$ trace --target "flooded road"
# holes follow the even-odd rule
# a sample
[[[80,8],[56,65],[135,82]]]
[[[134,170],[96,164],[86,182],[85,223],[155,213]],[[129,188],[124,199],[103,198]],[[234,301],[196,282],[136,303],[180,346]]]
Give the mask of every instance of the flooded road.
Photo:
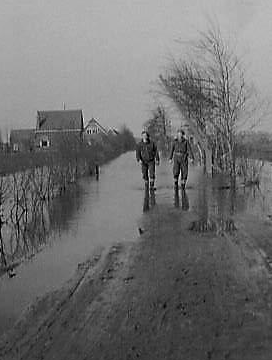
[[[214,224],[220,223],[223,227],[233,219],[234,223],[239,217],[251,219],[262,217],[268,220],[271,213],[272,195],[270,168],[266,169],[260,188],[239,188],[235,193],[229,189],[222,189],[222,181],[212,181],[204,177],[200,167],[191,167],[187,189],[185,193],[180,192],[174,193],[172,185],[171,165],[164,163],[158,168],[158,178],[155,193],[150,195],[143,190],[140,167],[136,164],[134,154],[129,152],[102,168],[99,181],[92,179],[82,179],[77,189],[64,197],[55,200],[50,219],[52,230],[46,241],[46,246],[37,254],[26,261],[16,269],[17,275],[11,279],[6,276],[0,277],[0,333],[11,327],[15,320],[27,306],[39,296],[58,288],[72,276],[78,264],[84,261],[88,256],[99,248],[108,247],[117,242],[135,241],[139,235],[138,230],[145,220],[145,213],[151,211],[155,217],[161,211],[166,212],[175,210],[175,215],[191,212],[200,223],[200,230],[219,230]],[[207,226],[207,222],[212,225]]]
[[[115,242],[122,241],[133,241],[137,235],[137,229],[136,222],[141,213],[142,198],[140,189],[141,181],[139,170],[135,164],[134,155],[130,153],[122,156],[118,159],[101,168],[101,172],[99,182],[92,178],[82,179],[77,189],[73,189],[69,194],[54,200],[54,206],[50,213],[50,221],[52,230],[50,235],[46,240],[46,245],[39,253],[27,260],[15,270],[17,274],[12,280],[6,274],[0,278],[0,333],[9,328],[20,314],[37,296],[41,296],[47,292],[56,289],[73,275],[78,263],[83,262],[97,248],[106,247]]]

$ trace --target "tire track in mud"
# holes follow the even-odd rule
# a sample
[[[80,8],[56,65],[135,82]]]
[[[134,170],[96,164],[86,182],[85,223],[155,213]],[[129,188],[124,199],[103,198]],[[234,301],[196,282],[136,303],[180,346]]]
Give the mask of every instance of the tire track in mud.
[[[91,306],[108,285],[109,281],[115,277],[111,274],[117,272],[123,263],[121,259],[127,250],[124,245],[117,244],[111,247],[109,251],[95,255],[90,259],[83,263],[78,265],[77,271],[73,279],[60,290],[49,294],[36,302],[26,313],[22,319],[18,321],[13,330],[3,336],[0,342],[0,358],[3,359],[42,359],[48,351],[49,347],[53,345],[55,353],[58,343],[63,345],[61,339],[61,331],[59,335],[57,334],[60,329],[67,331],[67,339],[71,333],[71,327],[73,332],[82,331],[85,323],[78,324],[79,319],[75,320],[75,304],[79,304],[76,315],[79,317],[86,312],[86,296],[89,308]],[[84,322],[88,323],[88,317]]]

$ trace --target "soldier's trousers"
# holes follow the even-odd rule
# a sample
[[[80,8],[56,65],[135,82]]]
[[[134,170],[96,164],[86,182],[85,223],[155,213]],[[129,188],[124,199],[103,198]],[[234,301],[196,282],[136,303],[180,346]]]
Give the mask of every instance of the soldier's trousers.
[[[178,180],[179,176],[180,174],[181,176],[181,180],[186,181],[188,176],[188,158],[181,155],[176,155],[175,153],[174,158],[173,171],[173,175],[175,180]]]
[[[155,180],[155,159],[154,161],[144,162],[142,162],[142,171],[143,179],[146,181],[148,181],[150,176],[151,181],[152,180]]]

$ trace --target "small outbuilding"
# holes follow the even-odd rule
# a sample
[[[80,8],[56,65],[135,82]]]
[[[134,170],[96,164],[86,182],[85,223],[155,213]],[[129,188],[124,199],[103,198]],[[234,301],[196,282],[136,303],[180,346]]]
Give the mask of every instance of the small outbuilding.
[[[35,138],[35,129],[18,129],[14,130],[11,130],[10,135],[10,147],[11,151],[16,152],[26,152],[34,150]]]

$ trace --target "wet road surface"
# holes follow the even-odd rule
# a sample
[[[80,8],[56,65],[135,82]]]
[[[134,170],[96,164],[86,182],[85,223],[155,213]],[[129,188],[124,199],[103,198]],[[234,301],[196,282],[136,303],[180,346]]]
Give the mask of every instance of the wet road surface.
[[[270,185],[267,181],[258,189],[239,189],[234,193],[203,177],[201,168],[191,168],[187,191],[173,192],[171,170],[168,164],[163,164],[158,170],[157,191],[148,195],[141,186],[140,169],[135,166],[133,154],[127,154],[104,169],[99,183],[87,183],[86,197],[70,225],[63,234],[75,234],[69,244],[72,248],[67,250],[73,261],[66,263],[67,253],[58,252],[58,240],[53,243],[50,249],[60,257],[59,262],[52,261],[52,254],[46,255],[46,250],[33,260],[40,264],[39,256],[47,256],[55,275],[62,266],[65,276],[47,280],[40,278],[41,283],[48,281],[48,289],[56,288],[72,275],[71,265],[83,261],[98,245],[109,246],[117,241],[125,246],[113,251],[97,270],[90,274],[93,267],[88,268],[75,292],[72,302],[59,309],[63,315],[63,324],[56,320],[50,329],[50,341],[47,322],[41,326],[40,342],[35,346],[26,339],[25,358],[67,358],[84,359],[85,354],[94,355],[96,359],[132,359],[136,358],[177,359],[179,353],[181,359],[268,359],[271,328],[271,302],[270,263],[272,225],[270,221]],[[57,351],[65,344],[76,337],[78,341],[73,350],[68,346],[62,354]],[[63,325],[74,311],[79,297],[83,301],[70,324]],[[59,331],[64,331],[63,339],[58,339]],[[89,219],[93,227],[85,226]],[[59,301],[59,294],[51,304]],[[24,268],[30,268],[31,264],[25,263]],[[43,349],[46,342],[50,350]],[[32,313],[34,324],[37,317]],[[51,325],[50,314],[47,319]],[[79,249],[84,249],[78,256]],[[94,228],[96,236],[92,237]],[[267,196],[263,196],[264,188]],[[86,236],[89,241],[86,246]]]

